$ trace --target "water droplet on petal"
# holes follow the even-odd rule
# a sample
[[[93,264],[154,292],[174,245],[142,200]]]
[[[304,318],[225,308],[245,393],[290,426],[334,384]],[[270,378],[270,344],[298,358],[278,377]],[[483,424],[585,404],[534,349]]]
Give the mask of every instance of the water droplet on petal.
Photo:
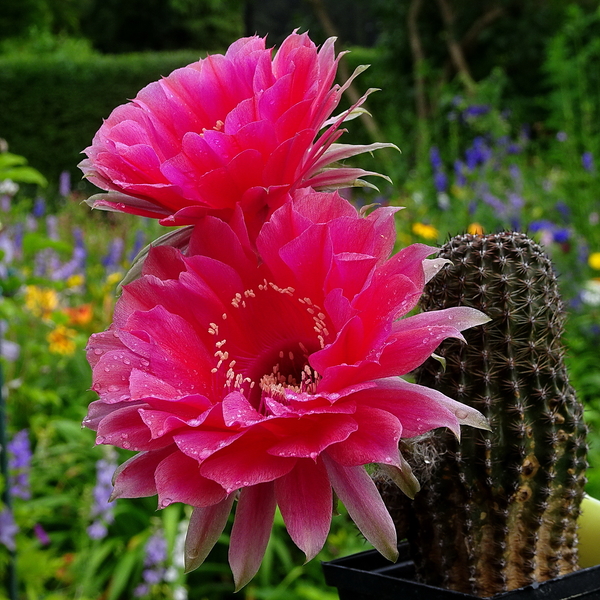
[[[468,413],[466,410],[462,409],[457,409],[455,412],[455,417],[456,415],[457,419],[462,420],[466,419],[468,417]]]
[[[106,440],[107,439],[103,436],[97,436],[96,440],[96,444],[104,444]]]
[[[103,352],[100,348],[96,348],[95,350],[94,348],[94,354],[98,356],[102,354],[103,354]]]

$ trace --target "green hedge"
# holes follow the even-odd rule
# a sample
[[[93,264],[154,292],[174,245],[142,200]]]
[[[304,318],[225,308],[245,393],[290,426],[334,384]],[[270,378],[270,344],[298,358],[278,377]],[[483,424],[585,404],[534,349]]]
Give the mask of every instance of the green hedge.
[[[61,171],[68,170],[76,180],[82,176],[76,166],[82,158],[81,151],[88,146],[102,122],[115,107],[134,97],[143,86],[168,74],[177,68],[198,60],[200,53],[191,51],[181,51],[170,53],[146,53],[108,56],[95,55],[72,59],[49,56],[0,56],[0,137],[7,140],[11,152],[27,157],[30,165],[38,169],[52,181],[56,181]]]
[[[168,74],[177,68],[198,60],[200,54],[189,50],[171,53],[147,53],[120,55],[94,55],[71,59],[63,57],[17,56],[0,57],[0,137],[7,140],[11,152],[24,156],[52,182],[56,182],[61,171],[71,171],[73,181],[78,181],[82,175],[76,166],[82,158],[81,151],[88,146],[102,122],[115,107],[134,97],[143,86]],[[363,92],[369,86],[382,87],[382,82],[387,79],[380,54],[372,49],[354,49],[348,56],[351,69],[360,64],[372,64],[372,68],[358,78],[356,83]],[[369,104],[375,115],[389,102],[392,90],[387,89],[369,98]],[[365,135],[359,124],[351,124],[352,137]]]

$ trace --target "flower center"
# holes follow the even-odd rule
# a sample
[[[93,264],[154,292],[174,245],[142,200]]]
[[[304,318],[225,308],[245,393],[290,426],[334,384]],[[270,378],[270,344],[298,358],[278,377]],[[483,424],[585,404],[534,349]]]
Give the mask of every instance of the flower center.
[[[327,315],[307,297],[299,297],[293,288],[282,288],[265,280],[255,291],[250,289],[236,294],[231,301],[231,308],[223,314],[221,324],[211,323],[207,332],[215,337],[214,352],[216,364],[212,369],[216,385],[230,391],[238,391],[245,395],[253,406],[263,414],[270,412],[268,401],[272,400],[280,404],[287,404],[290,391],[295,395],[316,393],[320,376],[309,364],[309,356],[325,346],[331,336],[327,323]],[[249,324],[255,324],[250,330]]]

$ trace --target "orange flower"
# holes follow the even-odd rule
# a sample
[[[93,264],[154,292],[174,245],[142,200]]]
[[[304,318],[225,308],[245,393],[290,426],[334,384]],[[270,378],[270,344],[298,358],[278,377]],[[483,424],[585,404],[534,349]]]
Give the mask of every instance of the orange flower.
[[[84,325],[88,324],[91,320],[93,315],[93,311],[91,303],[87,303],[73,307],[68,307],[64,309],[65,314],[69,317],[69,324],[74,325]]]
[[[467,229],[467,232],[472,235],[482,235],[484,234],[484,230],[482,225],[476,222],[474,222],[469,225]]]

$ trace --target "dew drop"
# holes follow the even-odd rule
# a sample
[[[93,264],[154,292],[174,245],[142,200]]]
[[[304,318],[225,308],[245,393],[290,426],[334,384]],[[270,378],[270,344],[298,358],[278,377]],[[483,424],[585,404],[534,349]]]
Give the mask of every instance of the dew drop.
[[[108,373],[110,372],[110,368],[109,367],[105,367],[104,370],[107,374]]]
[[[122,441],[122,444],[121,444],[124,449],[129,449],[131,446],[130,442],[126,441]]]
[[[462,420],[466,419],[468,416],[468,412],[463,409],[457,409],[455,412],[455,417],[456,415],[457,419]]]
[[[170,498],[165,498],[161,500],[160,504],[160,508],[163,509],[173,503],[173,500]]]
[[[130,359],[126,358],[125,359],[124,357],[123,362],[126,365],[130,365],[131,363]]]
[[[94,354],[98,356],[99,356],[104,353],[103,352],[100,348],[96,348],[95,350],[94,348]]]
[[[103,436],[97,436],[96,440],[96,444],[104,444],[106,440],[107,439]]]
[[[119,389],[117,385],[111,385],[107,388],[109,392],[115,392]]]

